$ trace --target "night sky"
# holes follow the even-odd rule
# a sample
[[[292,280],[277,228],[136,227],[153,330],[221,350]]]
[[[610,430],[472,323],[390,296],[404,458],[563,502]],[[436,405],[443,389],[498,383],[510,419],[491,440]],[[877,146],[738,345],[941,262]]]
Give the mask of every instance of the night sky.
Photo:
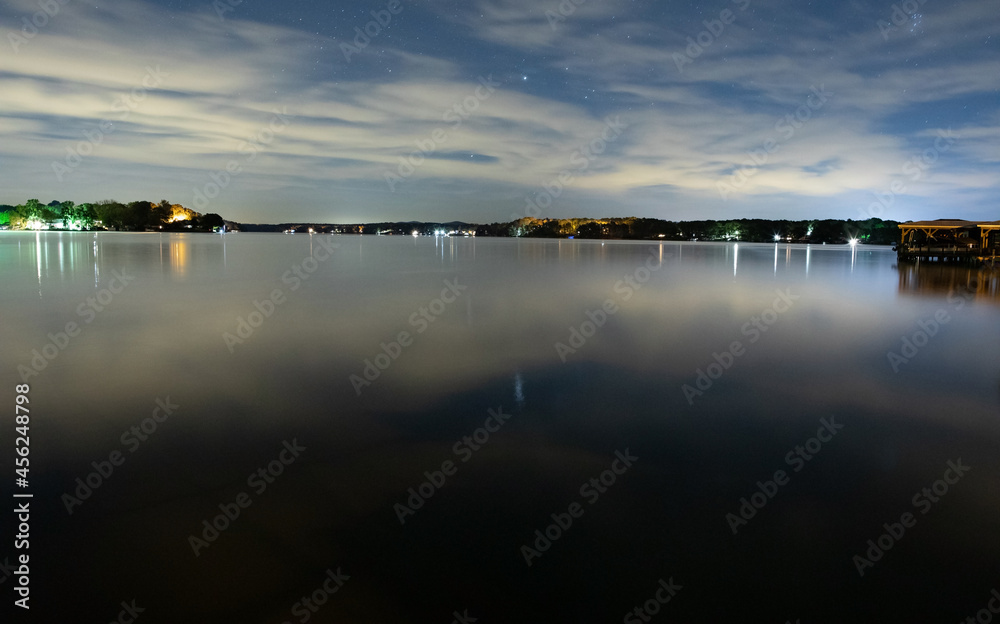
[[[1000,219],[1000,0],[938,0],[819,2],[717,0],[704,2],[525,0],[319,2],[299,0],[138,1],[4,0],[0,9],[0,203],[163,199],[244,222],[422,220],[507,221],[531,212],[530,199],[545,217],[651,216],[666,219],[787,218]]]

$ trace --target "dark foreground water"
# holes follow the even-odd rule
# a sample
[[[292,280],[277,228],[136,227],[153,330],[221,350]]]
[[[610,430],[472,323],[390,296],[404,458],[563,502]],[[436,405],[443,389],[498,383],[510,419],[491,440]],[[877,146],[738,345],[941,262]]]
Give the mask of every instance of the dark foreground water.
[[[6,512],[0,562],[30,553],[30,612],[13,621],[82,622],[136,622],[596,622],[957,622],[990,616],[991,590],[1000,589],[1000,309],[997,275],[966,268],[898,266],[890,249],[860,247],[317,236],[313,235],[0,234],[3,433],[0,452],[5,507],[30,501],[30,550],[15,548],[16,515]],[[30,470],[27,488],[15,487],[15,386],[30,384]],[[18,577],[0,569],[4,609],[13,604]]]

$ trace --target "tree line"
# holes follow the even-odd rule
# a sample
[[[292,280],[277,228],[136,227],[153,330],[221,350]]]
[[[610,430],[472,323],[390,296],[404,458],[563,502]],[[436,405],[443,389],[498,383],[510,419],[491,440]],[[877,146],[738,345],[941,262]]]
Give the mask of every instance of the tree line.
[[[124,203],[109,199],[93,203],[76,204],[71,201],[53,201],[44,205],[37,199],[29,199],[23,205],[0,205],[0,226],[15,230],[44,229],[137,231],[155,230],[160,231],[212,231],[225,225],[222,217],[213,213],[202,215],[181,205],[164,200],[159,202],[139,201]]]
[[[485,224],[408,222],[389,222],[358,224],[234,224],[243,231],[306,231],[312,227],[316,233],[343,233],[408,235],[414,232],[431,236],[437,231],[474,232],[478,236],[548,238],[688,240],[762,242],[845,243],[852,239],[871,244],[893,244],[899,241],[899,222],[874,218],[863,220],[840,219],[796,220],[745,219],[725,220],[673,221],[652,218],[629,217],[549,219],[525,217],[514,221]],[[181,205],[162,200],[158,202],[140,201],[122,203],[112,200],[81,204],[54,201],[44,206],[36,198],[18,206],[0,205],[0,225],[15,229],[55,228],[84,230],[103,229],[122,231],[212,231],[225,225],[224,219],[216,214],[202,215]]]
[[[872,218],[866,220],[836,219],[810,220],[779,220],[757,219],[678,221],[634,217],[591,219],[540,219],[528,217],[509,222],[480,225],[475,228],[477,236],[563,238],[606,239],[648,239],[763,242],[785,241],[835,244],[848,242],[852,239],[871,244],[892,244],[899,241],[899,222]]]
[[[675,221],[638,217],[606,218],[541,219],[525,217],[511,222],[480,224],[461,222],[386,222],[343,224],[303,223],[263,224],[235,224],[240,230],[252,232],[289,232],[331,234],[434,235],[441,232],[457,235],[474,234],[478,236],[501,237],[662,240],[684,241],[689,240],[714,241],[826,243],[833,244],[846,243],[853,239],[869,244],[894,244],[900,241],[899,222],[874,218],[863,220],[776,220],[758,219]]]

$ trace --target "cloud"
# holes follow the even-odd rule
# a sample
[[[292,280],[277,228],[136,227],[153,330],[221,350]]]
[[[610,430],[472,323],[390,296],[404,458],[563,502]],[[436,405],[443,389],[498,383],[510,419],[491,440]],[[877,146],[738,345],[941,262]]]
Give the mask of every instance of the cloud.
[[[171,197],[183,202],[233,161],[241,168],[212,210],[248,220],[267,220],[267,204],[323,198],[341,192],[378,210],[387,192],[400,207],[409,195],[433,193],[454,218],[493,220],[506,217],[562,171],[573,173],[561,202],[603,197],[611,202],[641,201],[631,213],[665,215],[664,200],[740,215],[767,204],[766,198],[842,201],[889,188],[893,181],[905,181],[904,165],[950,126],[961,138],[918,180],[910,180],[905,194],[916,204],[941,204],[958,193],[983,217],[997,186],[995,143],[1000,133],[1000,110],[981,99],[996,95],[1000,56],[972,43],[992,32],[995,3],[960,3],[954,10],[927,6],[920,34],[897,30],[884,39],[875,22],[885,16],[873,6],[852,27],[757,1],[735,19],[681,72],[673,60],[713,15],[661,14],[650,4],[605,0],[586,2],[559,21],[550,21],[545,11],[560,11],[558,2],[483,1],[455,10],[431,3],[478,51],[463,56],[406,39],[403,18],[347,63],[334,36],[252,21],[235,12],[222,21],[208,8],[186,13],[128,0],[101,8],[70,2],[14,54],[0,54],[0,153],[9,182],[0,201],[15,202],[49,192],[79,201],[128,193]],[[601,135],[608,117],[620,117],[628,128],[582,166],[578,157]],[[490,215],[471,214],[467,189],[494,189],[497,200]],[[384,179],[409,159],[421,161],[391,193]],[[38,9],[20,0],[7,6],[5,25]],[[60,177],[52,167],[85,150],[90,153]],[[832,94],[820,107],[804,109],[817,88]],[[770,139],[778,146],[762,163],[752,158]],[[976,115],[954,116],[971,99],[979,98]],[[777,24],[790,29],[786,38],[761,34]],[[950,110],[950,118],[930,118],[928,111]],[[736,187],[733,176],[741,170],[752,173]],[[735,186],[730,194],[720,197],[720,182]],[[384,214],[384,218],[419,218],[418,214]],[[415,23],[420,17],[415,6],[405,16]],[[853,205],[835,216],[857,216]]]

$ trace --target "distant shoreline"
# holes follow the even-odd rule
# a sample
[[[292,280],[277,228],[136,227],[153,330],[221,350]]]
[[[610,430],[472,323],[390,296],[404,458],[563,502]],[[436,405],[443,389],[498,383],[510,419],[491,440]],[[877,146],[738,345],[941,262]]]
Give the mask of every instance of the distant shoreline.
[[[313,236],[392,236],[398,238],[471,238],[548,240],[552,241],[611,242],[684,243],[738,243],[762,245],[786,245],[807,246],[814,245],[847,246],[852,243],[849,239],[835,242],[800,240],[759,241],[742,239],[686,239],[654,238],[586,238],[575,236],[509,236],[486,234],[461,235],[453,234],[433,235],[435,234],[384,234],[367,232],[301,232],[229,230],[225,232],[207,232],[203,230],[161,230],[127,231],[96,229],[86,230],[47,229],[43,230],[10,230],[0,229],[0,234],[192,234],[217,236],[227,234],[283,234]],[[895,247],[899,241],[884,242],[856,240],[856,244],[872,247]]]
[[[109,199],[90,205],[54,201],[44,205],[36,198],[19,206],[0,205],[0,228],[22,231],[206,232],[358,234],[408,236],[471,236],[566,239],[706,241],[813,243],[839,244],[848,242],[889,245],[901,241],[900,222],[872,217],[866,220],[820,219],[793,220],[747,218],[724,220],[671,221],[656,218],[618,217],[553,219],[514,215],[513,221],[488,223],[401,221],[338,224],[307,222],[289,222],[274,224],[244,223],[228,220],[214,213],[204,215],[164,199],[159,202],[139,201],[124,204]]]
[[[822,244],[846,244],[852,241],[871,244],[892,245],[900,241],[899,222],[872,218],[864,221],[830,219],[810,220],[777,220],[753,219],[685,221],[672,222],[659,219],[630,217],[604,218],[540,219],[525,217],[510,222],[483,224],[460,222],[385,222],[346,224],[291,222],[276,224],[258,224],[227,222],[229,228],[250,233],[273,233],[360,234],[406,236],[471,236],[505,238],[534,238],[563,239],[740,242]]]
[[[851,241],[837,242],[833,243],[792,240],[771,241],[731,240],[673,239],[659,238],[582,238],[573,236],[565,237],[532,236],[526,237],[500,236],[486,234],[469,236],[449,235],[441,235],[436,238],[469,238],[508,239],[517,240],[524,239],[545,241],[610,242],[684,243],[703,243],[779,245],[809,246],[814,245],[835,247],[840,245],[849,246]],[[281,231],[249,231],[234,230],[225,232],[187,231],[180,230],[146,231],[83,230],[50,229],[46,230],[0,230],[0,235],[7,233],[30,234],[56,233],[61,234],[102,234],[119,235],[158,234],[209,235],[216,236],[223,234],[263,234],[267,235],[288,234]],[[402,235],[349,232],[345,233],[333,232],[298,232],[293,234],[309,236],[341,236],[374,237],[391,236],[400,238],[413,237],[415,235]],[[857,241],[857,244],[869,247],[879,247],[894,248],[897,242],[875,242]],[[435,236],[419,234],[416,237],[427,238],[435,238]]]

